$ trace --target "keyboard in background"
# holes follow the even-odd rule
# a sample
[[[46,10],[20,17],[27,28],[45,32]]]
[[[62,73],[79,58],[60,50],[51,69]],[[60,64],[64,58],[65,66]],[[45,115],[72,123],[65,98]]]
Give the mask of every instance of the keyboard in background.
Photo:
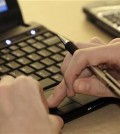
[[[94,24],[98,26],[102,29],[106,31],[108,33],[115,37],[120,37],[120,1],[116,0],[118,1],[109,1],[109,2],[107,1],[93,2],[88,5],[86,5],[83,9],[84,13],[85,13],[88,19],[89,20]]]

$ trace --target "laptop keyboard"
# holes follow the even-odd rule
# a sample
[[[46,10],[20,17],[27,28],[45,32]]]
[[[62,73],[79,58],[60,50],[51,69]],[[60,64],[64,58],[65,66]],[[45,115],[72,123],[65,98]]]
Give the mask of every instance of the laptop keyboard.
[[[22,41],[17,40],[17,43],[7,45],[3,42],[3,48],[1,44],[0,47],[0,77],[1,78],[6,75],[10,75],[16,78],[17,77],[21,75],[25,75],[30,76],[34,78],[38,81],[40,81],[40,83],[44,89],[44,94],[47,98],[52,92],[53,90],[52,86],[53,87],[56,85],[61,81],[63,77],[60,71],[60,67],[63,60],[67,52],[64,47],[57,35],[46,29],[45,31],[41,32],[37,32],[37,34],[29,37],[23,37],[22,35]],[[96,106],[101,105],[99,106],[104,105],[104,100],[96,103],[94,101],[98,98],[92,97],[80,94],[70,98],[65,98],[58,107],[54,109],[50,109],[50,113],[58,115],[62,117],[65,123],[79,117],[96,109]],[[92,107],[92,100],[93,102],[93,103],[95,107]]]
[[[120,12],[118,11],[110,13],[108,13],[103,15],[104,19],[105,18],[113,24],[117,24],[116,25],[118,28],[120,25]]]
[[[1,49],[0,56],[1,54],[0,61],[0,77],[2,77],[5,75],[12,75],[13,77],[17,77],[21,75],[24,75],[31,76],[37,80],[41,83],[44,89],[47,89],[54,86],[59,83],[62,79],[62,76],[60,72],[60,67],[64,57],[66,54],[66,52],[63,45],[60,41],[58,37],[53,33],[49,31],[47,31],[41,34],[37,34],[37,35],[25,40],[15,44],[7,46],[6,48]]]

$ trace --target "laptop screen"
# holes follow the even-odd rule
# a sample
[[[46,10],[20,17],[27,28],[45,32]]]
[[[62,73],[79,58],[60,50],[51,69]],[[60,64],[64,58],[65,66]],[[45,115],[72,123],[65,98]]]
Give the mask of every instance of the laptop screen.
[[[9,31],[7,30],[18,25],[22,25],[24,24],[22,16],[21,11],[18,4],[18,0],[0,0],[0,33],[2,32]],[[0,35],[1,37],[1,33]]]
[[[4,12],[8,10],[8,7],[5,0],[0,0],[0,13]]]

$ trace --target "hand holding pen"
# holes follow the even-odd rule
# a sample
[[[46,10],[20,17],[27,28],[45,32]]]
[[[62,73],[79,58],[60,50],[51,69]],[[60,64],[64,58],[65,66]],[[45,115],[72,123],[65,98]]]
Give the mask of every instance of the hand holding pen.
[[[106,97],[119,97],[117,96],[116,96],[104,82],[97,78],[96,79],[96,75],[93,75],[89,69],[86,69],[87,67],[92,66],[106,65],[108,71],[110,72],[117,82],[119,85],[120,77],[120,60],[119,62],[120,56],[120,39],[115,39],[106,45],[103,41],[97,38],[95,38],[90,41],[91,42],[85,43],[78,43],[76,47],[81,48],[75,52],[73,56],[69,53],[67,55],[62,65],[62,72],[64,76],[65,82],[63,81],[55,88],[54,92],[54,96],[51,96],[49,99],[49,105],[52,107],[57,106],[63,99],[66,95],[68,96],[72,96],[76,94],[74,93],[79,93],[91,95],[95,96]],[[62,91],[61,89],[62,87]]]

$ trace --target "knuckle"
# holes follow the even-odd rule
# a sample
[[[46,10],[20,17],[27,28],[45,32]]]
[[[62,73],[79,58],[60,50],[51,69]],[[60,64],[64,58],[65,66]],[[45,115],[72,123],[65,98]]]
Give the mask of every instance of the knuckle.
[[[85,49],[80,49],[76,50],[73,56],[76,58],[80,58],[81,60],[81,58],[86,56],[87,53]]]
[[[86,58],[86,61],[88,66],[92,65],[95,66],[99,64],[98,56],[97,58],[96,55],[91,52],[92,51],[88,51]]]
[[[95,57],[94,59],[91,58],[90,62],[88,59],[88,64],[91,65],[95,66],[98,65],[99,62],[98,61]]]
[[[17,77],[17,80],[20,81],[25,82],[29,81],[32,77],[28,76],[20,75],[22,76]]]
[[[80,66],[83,64],[81,63],[86,63],[87,59],[87,52],[84,48],[84,50],[77,50],[74,54],[74,60],[76,60],[76,64]]]
[[[93,38],[89,41],[93,42],[100,39],[99,37],[95,36],[96,37],[91,37]]]
[[[25,80],[26,78],[26,76],[22,75],[18,77],[15,79],[21,80]]]
[[[15,83],[13,84],[18,85],[25,85],[29,83],[30,79],[29,77],[22,75],[18,77],[17,76]]]
[[[113,43],[120,42],[120,38],[116,38],[112,40],[111,43]]]

